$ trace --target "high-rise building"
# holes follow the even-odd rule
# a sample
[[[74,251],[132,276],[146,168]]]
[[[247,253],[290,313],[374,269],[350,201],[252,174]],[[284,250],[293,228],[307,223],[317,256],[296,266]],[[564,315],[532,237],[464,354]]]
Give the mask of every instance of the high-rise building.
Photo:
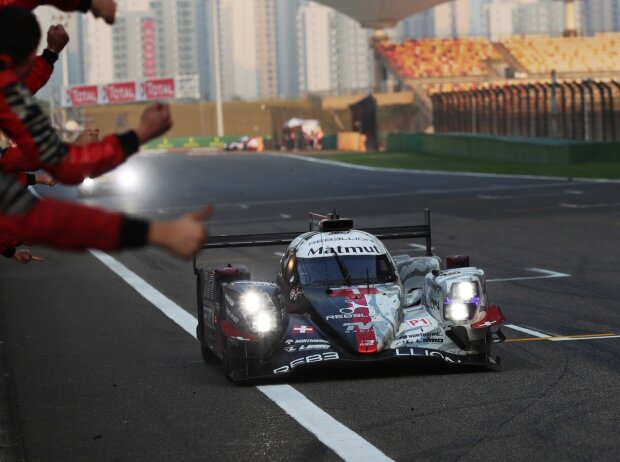
[[[148,0],[127,0],[121,4],[118,16],[112,30],[114,73],[114,81],[132,80],[155,77],[157,73],[156,30],[154,16],[150,9]]]
[[[434,36],[441,38],[454,38],[464,36],[468,36],[470,32],[470,9],[468,0],[453,0],[453,1],[439,5],[434,8]]]
[[[503,37],[511,36],[515,33],[517,18],[518,2],[509,0],[492,0],[491,2],[484,5],[483,10],[484,14],[482,23],[483,27],[483,33],[486,38],[492,41],[496,41]]]
[[[299,67],[299,81],[300,91],[305,93],[355,89],[367,89],[372,86],[373,56],[368,43],[372,32],[361,27],[356,21],[321,4],[310,2],[300,7],[297,18]]]
[[[85,71],[85,83],[92,84],[110,82],[114,80],[113,29],[103,21],[95,19],[92,15],[87,15],[84,29],[85,57],[84,55]]]
[[[515,33],[524,35],[539,34],[545,34],[555,36],[562,35],[564,28],[564,3],[556,0],[534,0],[519,5],[516,12]]]
[[[583,24],[585,27],[584,33],[588,35],[603,32],[620,31],[620,0],[583,0],[581,7],[583,16]]]
[[[297,24],[296,22],[297,12],[302,2],[301,0],[276,0],[276,31],[277,37],[276,41],[278,64],[277,62],[278,76],[278,97],[289,98],[296,97],[299,93],[299,62],[297,50]]]
[[[218,21],[221,69],[223,99],[252,99],[277,97],[279,93],[276,0],[218,0]]]

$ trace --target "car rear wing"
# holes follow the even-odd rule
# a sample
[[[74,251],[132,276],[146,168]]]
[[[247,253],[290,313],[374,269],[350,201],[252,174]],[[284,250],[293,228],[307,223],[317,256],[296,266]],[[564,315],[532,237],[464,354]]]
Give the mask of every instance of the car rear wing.
[[[301,231],[297,232],[291,232],[241,235],[223,235],[209,236],[208,239],[193,257],[193,264],[194,272],[197,272],[196,256],[203,250],[213,249],[289,245],[294,239],[309,231]],[[431,232],[430,209],[424,209],[424,224],[420,225],[368,228],[358,230],[368,232],[381,240],[400,239],[425,239],[427,256],[431,256]],[[324,230],[336,231],[342,229],[337,226],[347,226],[352,227],[352,220],[346,219],[341,219],[334,214],[326,216],[310,213],[310,231],[319,229],[321,224],[337,222],[335,226],[327,226]]]

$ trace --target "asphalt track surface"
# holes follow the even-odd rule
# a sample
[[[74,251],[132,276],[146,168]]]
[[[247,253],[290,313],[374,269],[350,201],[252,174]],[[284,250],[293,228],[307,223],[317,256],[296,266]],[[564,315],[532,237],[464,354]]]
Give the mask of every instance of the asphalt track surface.
[[[494,177],[355,169],[279,155],[235,154],[186,155],[180,154],[141,155],[122,168],[133,168],[142,181],[136,192],[120,194],[104,189],[88,199],[78,198],[75,188],[38,189],[45,194],[85,201],[152,218],[169,218],[212,201],[218,207],[209,224],[212,234],[306,230],[307,212],[336,209],[362,227],[421,223],[423,207],[432,209],[434,251],[439,255],[469,254],[473,265],[486,269],[490,299],[501,306],[511,327],[503,331],[513,341],[499,346],[494,352],[502,357],[502,371],[460,370],[401,365],[388,368],[329,370],[304,374],[287,382],[302,395],[390,459],[401,461],[448,460],[619,460],[620,337],[587,337],[593,334],[620,334],[619,283],[620,183],[606,182]],[[339,455],[254,386],[237,386],[226,379],[220,364],[202,364],[197,341],[90,253],[64,254],[45,248],[33,248],[46,262],[21,266],[5,260],[0,267],[3,379],[14,387],[1,408],[19,418],[11,429],[20,446],[0,449],[0,458],[23,454],[28,461],[306,461],[363,460],[359,455]],[[117,253],[111,256],[182,308],[195,315],[195,287],[191,264],[154,249]],[[250,265],[254,278],[274,279],[280,249],[267,247],[215,253],[202,256],[213,264],[242,262]],[[395,254],[421,252],[409,242],[393,241],[388,244]],[[579,336],[561,339],[540,338],[544,336]]]

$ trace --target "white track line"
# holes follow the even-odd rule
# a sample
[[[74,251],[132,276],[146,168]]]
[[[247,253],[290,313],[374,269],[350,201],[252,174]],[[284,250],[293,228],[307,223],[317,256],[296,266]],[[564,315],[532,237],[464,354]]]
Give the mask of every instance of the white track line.
[[[528,271],[536,272],[544,274],[541,276],[530,276],[518,277],[495,279],[487,279],[486,282],[502,282],[511,281],[528,280],[539,279],[558,278],[571,277],[571,274],[557,272],[540,268],[526,268],[527,272]]]
[[[316,436],[319,440],[346,461],[370,461],[387,462],[392,460],[362,437],[339,422],[312,402],[297,390],[289,385],[271,385],[256,387],[260,391],[274,402],[301,425]],[[194,338],[197,322],[196,318],[183,309],[117,260],[102,251],[90,250],[92,254],[168,317]]]
[[[90,250],[90,253],[98,259],[121,278],[141,295],[193,337],[196,338],[196,333],[197,319],[149,284],[143,279],[112,257],[105,253],[97,250]]]
[[[329,447],[345,461],[375,461],[379,462],[392,460],[360,436],[349,429],[310,401],[296,389],[288,385],[257,386],[257,388],[279,406],[305,428],[316,436],[324,444]]]
[[[549,338],[553,336],[540,332],[527,328],[511,324],[505,324],[504,327],[508,328],[524,333],[540,338]]]
[[[524,333],[531,335],[538,338],[545,339],[555,342],[575,341],[590,340],[595,340],[613,338],[620,338],[620,335],[583,336],[583,337],[568,336],[564,337],[556,334],[551,335],[528,328],[512,324],[506,324],[502,327],[504,327]]]

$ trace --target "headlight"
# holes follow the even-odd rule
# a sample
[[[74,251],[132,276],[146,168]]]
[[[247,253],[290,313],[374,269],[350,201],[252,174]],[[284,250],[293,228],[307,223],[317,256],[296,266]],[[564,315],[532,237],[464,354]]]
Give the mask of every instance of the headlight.
[[[452,300],[469,301],[475,298],[479,295],[478,290],[478,285],[474,282],[456,282],[451,286],[450,293],[450,297]]]
[[[473,318],[476,308],[476,304],[474,303],[453,302],[444,304],[444,319],[451,321],[465,321]]]
[[[84,179],[81,185],[81,187],[82,187],[89,190],[94,186],[95,181],[91,178],[88,178],[88,177]]]
[[[117,176],[117,180],[119,187],[125,190],[130,190],[135,189],[139,181],[138,175],[132,170],[128,169],[125,169],[118,172]]]
[[[264,298],[255,292],[247,292],[240,297],[241,308],[248,314],[253,314],[265,307]]]
[[[252,291],[248,291],[240,297],[240,306],[245,315],[251,330],[257,333],[266,333],[274,330],[277,326],[275,307],[269,298],[266,294]]]
[[[268,332],[276,328],[276,322],[275,317],[273,312],[267,312],[263,311],[254,316],[252,322],[252,330],[259,333],[263,333]]]

